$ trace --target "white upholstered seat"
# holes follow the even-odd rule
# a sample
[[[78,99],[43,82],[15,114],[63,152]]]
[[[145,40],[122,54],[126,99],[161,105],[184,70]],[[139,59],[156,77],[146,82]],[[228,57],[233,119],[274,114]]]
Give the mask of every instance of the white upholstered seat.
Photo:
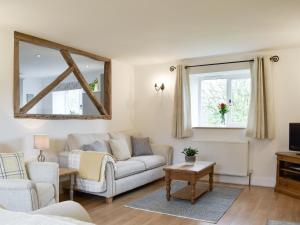
[[[139,161],[127,160],[125,161],[120,161],[116,162],[115,177],[117,179],[118,179],[129,176],[145,171],[146,168],[143,162]]]
[[[128,161],[137,161],[141,162],[145,165],[146,169],[147,170],[155,168],[162,166],[166,164],[166,158],[160,155],[147,155],[145,156],[136,156],[129,159]]]

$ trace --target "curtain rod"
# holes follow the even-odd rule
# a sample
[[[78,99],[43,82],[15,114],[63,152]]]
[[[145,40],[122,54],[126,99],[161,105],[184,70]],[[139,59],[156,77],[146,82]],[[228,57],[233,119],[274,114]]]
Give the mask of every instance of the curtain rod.
[[[205,64],[193,65],[189,66],[185,66],[185,69],[193,67],[197,67],[208,66],[217,65],[232,64],[237,63],[250,62],[254,62],[254,59],[250,59],[252,60],[245,60],[237,61],[223,62],[217,63]]]
[[[185,69],[195,67],[209,66],[218,65],[230,64],[237,63],[250,62],[254,62],[254,59],[251,59],[249,60],[234,61],[226,62],[215,63],[205,64],[193,65],[189,66],[185,66]],[[279,60],[279,56],[275,55],[270,57],[270,61],[274,62],[278,62]],[[175,66],[171,66],[169,70],[172,72],[177,68]]]

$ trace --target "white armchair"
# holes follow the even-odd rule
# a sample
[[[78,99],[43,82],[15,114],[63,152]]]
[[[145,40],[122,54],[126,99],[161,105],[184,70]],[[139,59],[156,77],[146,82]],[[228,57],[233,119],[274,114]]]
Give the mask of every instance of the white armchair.
[[[28,180],[16,179],[4,179],[0,180],[0,205],[4,206],[7,209],[15,211],[33,211],[46,206],[50,205],[59,201],[59,177],[58,164],[53,162],[30,162],[26,164]]]

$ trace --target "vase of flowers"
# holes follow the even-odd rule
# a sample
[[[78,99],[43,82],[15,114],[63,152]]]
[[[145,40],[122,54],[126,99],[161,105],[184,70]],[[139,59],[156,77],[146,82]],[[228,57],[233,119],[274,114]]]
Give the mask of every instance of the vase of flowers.
[[[95,79],[91,84],[90,82],[89,86],[92,91],[98,91],[99,87],[98,89],[98,83],[99,83],[98,79]]]
[[[187,164],[189,164],[193,165],[195,163],[196,159],[196,154],[198,154],[198,150],[194,148],[190,147],[186,148],[181,152],[185,155],[185,160]]]
[[[221,124],[224,125],[225,125],[225,114],[229,112],[229,108],[227,104],[225,103],[221,103],[218,105],[218,109],[220,114],[221,120]]]

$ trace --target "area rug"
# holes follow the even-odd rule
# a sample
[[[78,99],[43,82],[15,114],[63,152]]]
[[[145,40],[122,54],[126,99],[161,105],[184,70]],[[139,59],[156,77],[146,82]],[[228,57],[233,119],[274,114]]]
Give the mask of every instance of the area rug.
[[[265,225],[300,225],[300,223],[286,222],[282,221],[268,220],[267,224]]]
[[[243,190],[239,188],[223,187],[214,187],[213,191],[206,193],[199,198],[195,204],[191,204],[191,202],[186,200],[174,199],[167,201],[165,195],[165,187],[164,187],[140,199],[125,205],[126,207],[169,215],[178,217],[204,221],[204,222],[217,223],[220,219],[226,212],[237,198],[242,191]],[[172,183],[172,192],[178,190],[187,184],[177,181]]]

